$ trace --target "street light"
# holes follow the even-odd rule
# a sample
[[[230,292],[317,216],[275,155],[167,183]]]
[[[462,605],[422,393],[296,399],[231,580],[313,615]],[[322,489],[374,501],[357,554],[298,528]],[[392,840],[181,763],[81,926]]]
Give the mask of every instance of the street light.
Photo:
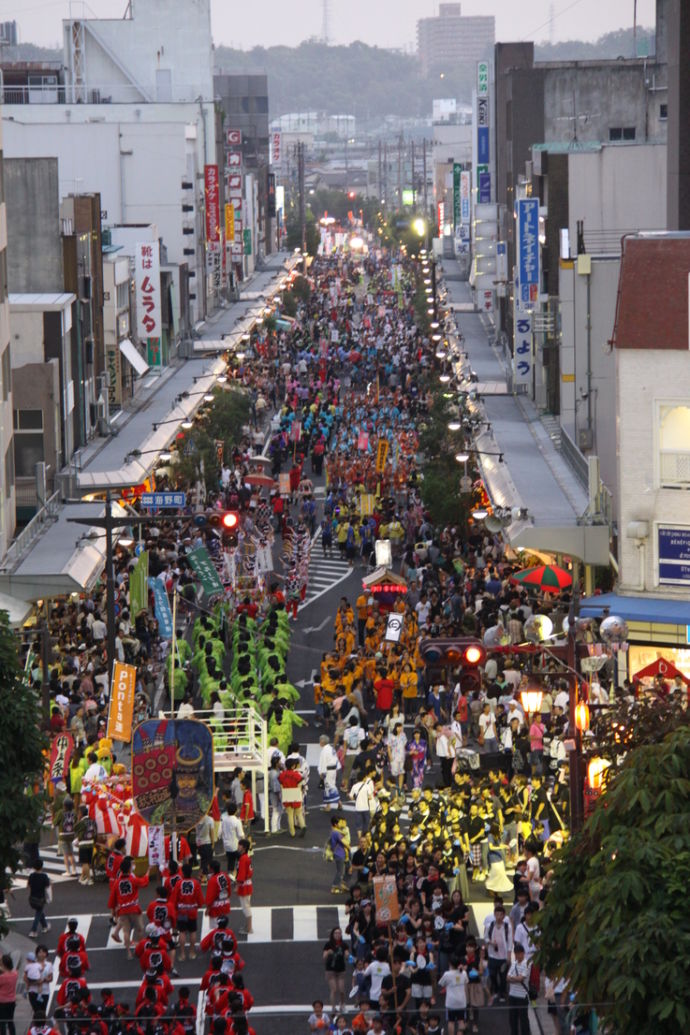
[[[576,704],[575,711],[575,723],[577,730],[581,733],[587,732],[590,727],[590,713],[588,705],[585,701],[580,701]]]
[[[521,703],[526,715],[540,715],[543,696],[543,691],[535,685],[529,686],[520,691]]]
[[[468,462],[469,458],[469,453],[459,453],[455,454],[455,460],[458,462],[463,464]],[[459,430],[459,424],[458,427]]]

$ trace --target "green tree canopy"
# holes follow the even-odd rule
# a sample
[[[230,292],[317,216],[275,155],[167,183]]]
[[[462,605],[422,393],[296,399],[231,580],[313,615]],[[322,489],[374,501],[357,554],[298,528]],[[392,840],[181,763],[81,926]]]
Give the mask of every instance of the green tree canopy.
[[[40,825],[44,804],[42,789],[45,758],[43,753],[48,741],[40,729],[41,703],[37,694],[25,681],[17,653],[17,643],[6,611],[0,611],[0,711],[2,715],[0,726],[0,823],[0,884],[5,891],[10,887],[13,872],[20,866],[19,848],[28,835]],[[5,934],[8,929],[6,922],[0,917],[0,934]]]
[[[629,753],[582,830],[564,847],[555,866],[553,887],[540,914],[540,945],[538,961],[550,975],[564,974],[580,1002],[594,1005],[607,1030],[625,1035],[673,1035],[690,1030],[690,987],[688,983],[688,960],[690,956],[690,922],[685,901],[690,873],[690,726],[686,725],[666,735],[660,743],[637,747]]]

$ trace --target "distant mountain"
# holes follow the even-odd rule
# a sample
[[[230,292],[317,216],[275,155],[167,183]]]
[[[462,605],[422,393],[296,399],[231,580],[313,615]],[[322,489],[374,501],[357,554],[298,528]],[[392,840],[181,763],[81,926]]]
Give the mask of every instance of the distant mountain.
[[[307,41],[294,48],[280,46],[242,51],[219,46],[215,52],[215,65],[218,72],[241,73],[264,73],[268,75],[269,100],[272,117],[289,112],[310,110],[354,114],[360,119],[379,118],[389,115],[412,117],[430,115],[433,97],[469,97],[475,73],[470,67],[460,68],[442,80],[437,76],[430,80],[421,77],[416,56],[355,42],[348,46],[330,46],[314,41]]]
[[[325,111],[330,114],[354,114],[360,121],[378,120],[390,115],[410,118],[430,116],[433,98],[454,97],[460,101],[469,101],[475,78],[475,66],[459,66],[441,79],[438,75],[422,77],[416,56],[355,42],[348,46],[330,46],[311,40],[294,47],[258,47],[245,51],[219,46],[215,48],[215,69],[220,72],[244,74],[260,73],[267,74],[271,117],[297,111]],[[571,41],[536,45],[535,54],[539,61],[633,57],[633,37],[632,28],[605,34],[595,42]],[[61,51],[25,43],[3,50],[2,61],[61,61]],[[654,50],[654,30],[640,27],[637,35],[638,55],[652,54]]]
[[[1,54],[1,58],[2,62],[25,62],[29,61],[42,62],[53,62],[58,61],[62,62],[62,50],[57,48],[47,48],[35,45],[31,43],[22,43],[15,46],[11,46],[3,48]]]
[[[634,37],[632,27],[608,33],[593,42],[573,40],[554,43],[540,43],[535,46],[535,58],[540,61],[573,60],[591,60],[623,57],[628,58],[635,56]],[[637,28],[637,56],[652,56],[655,51],[655,28]]]

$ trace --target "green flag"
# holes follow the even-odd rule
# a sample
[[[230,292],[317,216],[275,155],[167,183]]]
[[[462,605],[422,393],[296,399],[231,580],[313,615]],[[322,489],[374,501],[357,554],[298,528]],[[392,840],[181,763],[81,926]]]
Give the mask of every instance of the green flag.
[[[224,592],[224,588],[210,556],[204,547],[199,547],[187,554],[187,559],[196,573],[199,577],[205,594],[208,597]]]
[[[135,619],[140,614],[148,610],[148,583],[149,555],[147,551],[142,551],[135,566],[130,575],[129,584],[130,610],[131,618]]]

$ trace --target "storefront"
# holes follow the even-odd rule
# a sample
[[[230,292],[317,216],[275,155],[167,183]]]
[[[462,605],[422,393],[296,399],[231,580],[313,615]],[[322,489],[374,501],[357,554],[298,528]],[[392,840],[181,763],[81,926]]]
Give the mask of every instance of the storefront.
[[[676,598],[634,597],[610,593],[582,599],[580,612],[583,617],[601,617],[609,614],[618,616],[628,622],[628,652],[619,654],[619,681],[628,676],[632,676],[659,660],[670,662],[685,676],[690,677],[690,601]]]

